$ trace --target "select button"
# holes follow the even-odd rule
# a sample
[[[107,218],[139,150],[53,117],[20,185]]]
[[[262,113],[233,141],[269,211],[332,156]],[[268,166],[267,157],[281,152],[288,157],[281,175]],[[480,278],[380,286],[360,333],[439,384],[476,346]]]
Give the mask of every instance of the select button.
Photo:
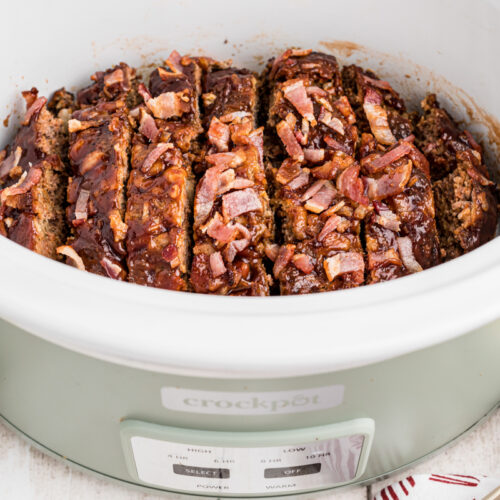
[[[230,477],[230,469],[214,468],[199,467],[193,466],[188,466],[180,464],[173,464],[173,470],[175,474],[188,476],[201,477],[215,479],[226,479]]]
[[[264,470],[264,478],[280,478],[293,477],[312,474],[319,473],[321,470],[321,463],[315,463],[311,464],[288,467],[276,468],[268,468]]]

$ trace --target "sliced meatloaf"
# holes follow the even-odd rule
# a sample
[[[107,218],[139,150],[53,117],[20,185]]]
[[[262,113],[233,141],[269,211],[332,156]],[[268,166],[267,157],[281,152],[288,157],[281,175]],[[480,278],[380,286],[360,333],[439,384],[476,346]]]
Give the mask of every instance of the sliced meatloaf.
[[[221,65],[210,64],[203,81],[204,122],[206,127],[207,144],[204,150],[200,171],[204,173],[197,185],[194,203],[194,220],[193,233],[195,241],[191,271],[191,283],[195,292],[229,295],[269,295],[272,278],[267,274],[264,262],[266,248],[270,247],[274,230],[272,213],[267,192],[267,184],[263,162],[263,128],[255,128],[255,119],[257,112],[257,79],[247,69],[225,68]]]
[[[61,158],[67,148],[67,135],[64,119],[60,118],[47,107],[47,98],[38,96],[38,91],[34,88],[23,93],[27,109],[21,127],[12,143],[0,153],[0,233],[12,240],[36,252],[48,257],[57,258],[56,248],[64,242],[66,237],[66,227],[64,215],[67,178],[66,168]]]
[[[368,270],[368,282],[372,283],[386,280],[432,267],[440,262],[440,253],[435,218],[434,202],[427,160],[414,144],[413,125],[414,117],[407,112],[405,103],[388,82],[380,80],[373,72],[364,70],[357,66],[347,66],[343,71],[343,82],[350,102],[355,110],[359,125],[363,131],[359,155],[367,195],[373,203],[374,211],[365,222],[365,230]]]
[[[189,266],[190,226],[189,217],[194,188],[190,154],[184,154],[193,150],[195,141],[200,131],[200,118],[198,104],[201,70],[195,61],[173,52],[162,67],[155,68],[149,78],[148,86],[140,84],[139,91],[144,101],[132,111],[134,130],[131,154],[131,171],[128,183],[128,197],[125,221],[128,227],[126,244],[127,248],[128,280],[135,283],[173,290],[187,290],[189,286],[187,275]]]
[[[90,272],[121,280],[125,279],[127,273],[125,260],[126,256],[125,241],[128,226],[124,223],[125,205],[125,186],[128,176],[131,135],[127,102],[132,93],[135,71],[122,63],[104,72],[98,72],[92,76],[93,84],[78,93],[77,103],[79,107],[73,114],[68,123],[70,137],[69,158],[71,166],[71,176],[69,180],[67,218],[73,230],[67,244],[59,249],[59,253],[66,255],[68,263]]]
[[[270,96],[268,115],[268,133],[271,139],[268,151],[272,164],[271,173],[275,185],[274,199],[281,225],[283,244],[275,251],[273,272],[280,285],[281,294],[299,294],[348,288],[361,285],[364,281],[364,259],[360,236],[360,222],[370,210],[362,181],[359,177],[360,167],[354,157],[358,135],[353,111],[343,92],[338,64],[333,56],[307,50],[288,50],[268,65],[265,77]]]
[[[434,179],[433,188],[436,201],[436,220],[444,259],[449,260],[472,250],[492,239],[495,234],[498,216],[494,185],[490,180],[488,170],[483,161],[483,152],[481,147],[467,130],[462,130],[449,114],[441,108],[434,94],[429,94],[422,103],[424,113],[417,126],[417,142],[429,160],[431,178]]]

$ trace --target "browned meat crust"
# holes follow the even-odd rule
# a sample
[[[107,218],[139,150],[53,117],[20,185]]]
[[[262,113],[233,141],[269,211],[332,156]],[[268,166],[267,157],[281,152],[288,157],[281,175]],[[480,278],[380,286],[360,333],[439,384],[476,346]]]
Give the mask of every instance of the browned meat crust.
[[[366,220],[365,228],[368,271],[368,283],[384,281],[432,267],[440,262],[439,243],[435,221],[434,202],[429,175],[429,164],[414,144],[413,127],[414,116],[408,113],[404,102],[388,82],[380,80],[374,73],[353,65],[343,68],[343,82],[350,102],[356,113],[358,126],[363,130],[360,152],[362,170],[366,177],[367,194],[374,204],[375,212]]]
[[[425,158],[409,140],[401,141],[388,149],[378,144],[371,134],[363,134],[360,151],[362,170],[366,174],[367,194],[373,200],[374,212],[365,222],[365,234],[369,275],[368,282],[373,283],[392,279],[426,269],[439,263],[439,245],[434,217],[434,201],[430,181],[427,175],[428,165]]]
[[[434,94],[429,94],[422,103],[424,114],[417,126],[417,140],[430,163],[431,176],[435,181],[433,186],[436,203],[436,220],[444,259],[449,260],[472,250],[492,239],[495,235],[498,213],[493,183],[489,179],[488,171],[482,160],[482,149],[468,131],[462,131],[448,113],[440,107]]]
[[[127,227],[123,220],[125,209],[125,185],[128,175],[128,155],[130,147],[131,133],[126,102],[131,92],[135,71],[121,62],[120,66],[93,75],[94,84],[78,93],[78,103],[82,108],[73,113],[69,122],[70,142],[69,157],[73,176],[69,179],[67,219],[72,227],[72,234],[65,249],[70,263],[91,272],[123,281],[127,275],[125,261],[126,254],[125,243]]]
[[[381,136],[377,137],[378,142],[388,145],[393,144],[398,140],[403,139],[413,133],[413,123],[416,114],[408,113],[404,102],[388,82],[379,79],[372,71],[363,69],[355,64],[342,68],[342,80],[344,89],[357,117],[357,125],[361,133],[373,133],[378,136],[371,128],[366,110],[375,107],[375,114],[377,110],[376,106],[382,106],[386,113],[386,118],[390,131],[386,135],[387,140],[383,140]]]
[[[200,120],[199,103],[199,98],[201,90],[201,68],[194,59],[186,56],[182,57],[174,51],[167,60],[165,67],[158,67],[150,75],[148,92],[153,100],[146,105],[148,110],[155,118],[163,134],[170,134],[173,141],[183,152],[191,151],[196,145],[196,139],[202,131]],[[174,113],[166,119],[161,117]]]
[[[449,114],[445,110],[440,107],[435,94],[429,94],[422,102],[423,115],[419,121],[415,132],[416,136],[416,145],[420,148],[427,158],[430,164],[431,179],[435,181],[443,178],[454,170],[457,165],[457,153],[461,151],[471,150],[475,150],[482,154],[481,148],[475,141],[469,133],[461,130],[457,124]]]
[[[26,101],[27,109],[23,123],[12,144],[0,152],[0,186],[2,190],[0,196],[0,234],[36,252],[51,258],[57,258],[56,249],[65,240],[66,232],[64,217],[65,194],[67,179],[67,173],[61,158],[66,149],[67,137],[64,120],[57,117],[47,109],[46,99],[38,96],[38,91],[34,88],[22,94]]]
[[[447,261],[471,250],[488,241],[494,236],[497,217],[496,202],[487,169],[482,162],[482,149],[467,131],[462,131],[448,113],[440,107],[435,95],[431,94],[421,103],[425,113],[418,124],[417,137],[431,165],[431,177],[436,180],[434,184],[437,212],[437,220],[444,256]]]
[[[327,291],[358,286],[364,282],[364,262],[360,236],[360,222],[370,210],[359,173],[359,167],[354,158],[357,136],[354,113],[342,92],[339,69],[335,58],[325,54],[293,50],[287,51],[269,65],[266,77],[271,94],[268,123],[269,135],[274,135],[274,144],[269,147],[269,156],[275,161],[272,171],[275,187],[274,203],[278,208],[281,221],[284,243],[275,253],[274,275],[279,281],[282,295]]]
[[[174,68],[157,68],[151,74],[148,89],[139,89],[147,101],[132,112],[135,117],[135,128],[131,156],[131,172],[128,184],[128,201],[125,221],[128,226],[127,241],[129,281],[140,284],[174,290],[188,290],[187,274],[189,263],[189,216],[194,187],[189,156],[183,157],[182,152],[189,152],[193,147],[193,143],[200,131],[200,119],[198,106],[200,67],[188,57],[181,58],[174,52],[166,63]]]
[[[436,215],[442,248],[445,252],[445,260],[449,260],[472,250],[494,238],[497,222],[497,203],[493,190],[493,184],[480,172],[478,159],[469,151],[457,152],[457,167],[448,176],[434,183],[434,190],[436,202]]]
[[[249,71],[232,68],[219,69],[216,64],[208,69],[204,84],[205,119],[208,140],[200,170],[205,172],[197,185],[194,206],[194,238],[193,261],[191,269],[191,282],[195,292],[229,295],[269,295],[269,287],[272,281],[264,266],[265,251],[273,237],[273,215],[270,209],[263,160],[263,130],[254,128],[257,98],[256,78]]]

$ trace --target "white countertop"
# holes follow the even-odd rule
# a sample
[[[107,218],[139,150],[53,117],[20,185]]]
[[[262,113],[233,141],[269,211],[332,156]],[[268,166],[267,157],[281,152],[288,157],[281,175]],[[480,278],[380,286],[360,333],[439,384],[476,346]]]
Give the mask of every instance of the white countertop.
[[[4,425],[0,424],[0,500],[87,500],[91,499],[114,500],[165,500],[165,496],[141,493],[73,469],[61,461],[48,457],[25,442]],[[457,443],[443,452],[413,468],[382,482],[377,483],[368,488],[357,488],[340,493],[333,493],[329,496],[321,495],[322,500],[330,498],[338,500],[371,500],[372,493],[376,493],[384,486],[411,474],[426,473],[453,473],[495,475],[500,476],[500,409],[490,419]]]

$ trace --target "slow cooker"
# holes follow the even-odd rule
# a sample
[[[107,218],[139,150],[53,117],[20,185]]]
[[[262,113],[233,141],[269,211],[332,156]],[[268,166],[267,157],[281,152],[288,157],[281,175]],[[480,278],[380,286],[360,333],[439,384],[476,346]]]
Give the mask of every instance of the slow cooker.
[[[369,482],[415,462],[457,438],[486,415],[500,402],[500,239],[496,239],[469,254],[426,271],[391,282],[349,290],[303,296],[256,298],[220,297],[171,292],[104,279],[49,260],[0,237],[0,416],[43,449],[92,472],[146,488],[168,491],[178,499],[187,495],[224,497],[298,495],[319,498],[322,490]],[[1,104],[12,126],[2,129],[0,140],[5,142],[20,119],[20,90],[36,85],[42,94],[61,86],[83,85],[92,72],[122,60],[139,67],[166,57],[171,50],[233,59],[238,65],[258,69],[265,60],[291,45],[334,53],[342,63],[354,61],[376,70],[415,104],[428,89],[438,92],[447,107],[485,142],[490,166],[495,167],[500,139],[497,50],[500,43],[500,2],[495,0],[343,1],[259,0],[244,3],[225,0],[144,0],[136,2],[86,0],[85,4],[20,0],[3,6]]]

